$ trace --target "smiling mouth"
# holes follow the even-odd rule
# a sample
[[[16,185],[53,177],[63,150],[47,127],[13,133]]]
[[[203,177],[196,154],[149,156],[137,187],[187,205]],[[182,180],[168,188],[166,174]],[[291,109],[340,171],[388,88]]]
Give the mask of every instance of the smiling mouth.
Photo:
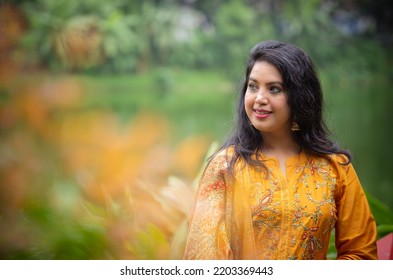
[[[258,118],[265,118],[269,116],[272,112],[271,111],[261,110],[254,109],[255,116]]]

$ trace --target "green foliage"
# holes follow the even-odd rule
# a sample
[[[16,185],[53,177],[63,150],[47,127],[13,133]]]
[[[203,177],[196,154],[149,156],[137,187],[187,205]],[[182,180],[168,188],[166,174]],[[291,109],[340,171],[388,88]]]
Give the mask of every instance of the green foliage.
[[[335,231],[333,228],[332,234],[331,232],[329,243],[327,255],[327,259],[336,259],[337,257],[337,252],[335,244]]]
[[[19,244],[9,244],[0,251],[0,259],[79,259],[83,260],[88,259],[101,259],[105,256],[109,257],[108,242],[104,227],[98,223],[95,223],[78,219],[73,211],[74,207],[70,207],[67,203],[74,203],[79,196],[70,197],[64,196],[58,198],[63,205],[61,207],[48,203],[46,199],[50,200],[57,199],[53,193],[45,196],[45,202],[38,199],[31,200],[21,211],[19,216],[14,216],[12,223],[18,223],[22,230],[28,229],[28,236],[22,236],[18,239],[25,243]],[[58,186],[58,191],[65,192],[69,192],[70,185]],[[7,216],[0,215],[1,219]]]
[[[105,63],[102,67],[102,71],[114,73],[119,72],[129,72],[135,70],[137,63],[137,49],[139,46],[139,38],[132,28],[137,25],[137,19],[130,15],[126,15],[119,10],[112,10],[107,16],[101,20],[101,27],[104,34],[104,38],[102,46],[105,57]]]
[[[281,11],[275,20],[275,33],[279,34],[278,38],[285,41],[291,42],[305,49],[320,67],[336,58],[338,54],[336,50],[339,46],[342,47],[343,37],[338,31],[332,23],[331,16],[334,7],[317,0],[307,1],[307,3],[298,0],[294,1],[286,1]]]
[[[166,237],[160,230],[160,229],[153,225],[149,225],[145,231],[139,233],[133,241],[131,247],[129,248],[132,253],[140,259],[145,259],[149,260],[158,259],[163,259],[163,256],[167,255],[167,251],[169,251],[170,245]]]
[[[260,40],[275,39],[292,42],[304,48],[316,62],[319,67],[329,67],[334,63],[339,63],[343,70],[356,67],[358,76],[365,69],[373,68],[373,60],[363,54],[381,55],[380,47],[368,40],[359,40],[356,36],[349,37],[341,33],[332,20],[333,14],[339,8],[334,4],[320,0],[306,1],[282,1],[281,5],[274,3],[247,1],[198,1],[186,11],[179,1],[136,1],[116,0],[112,1],[92,0],[85,1],[69,0],[52,1],[46,0],[22,1],[22,7],[30,22],[30,28],[23,43],[29,51],[30,59],[58,68],[62,68],[53,49],[53,39],[63,32],[64,28],[76,19],[93,18],[103,41],[100,46],[103,58],[94,65],[90,64],[81,68],[90,72],[122,73],[143,72],[155,66],[177,66],[189,68],[212,68],[224,71],[232,78],[240,76],[248,49]],[[198,21],[189,30],[183,26],[184,17],[189,17],[189,22]],[[187,33],[187,39],[181,41],[175,37],[179,30]]]
[[[253,30],[256,30],[255,23],[255,19],[257,15],[253,9],[241,1],[229,1],[222,5],[216,14],[216,20],[215,24],[217,29],[217,44],[216,49],[219,50],[217,63],[223,67],[230,77],[238,77],[247,58],[247,50],[254,44],[256,39]]]
[[[87,1],[65,0],[55,1],[37,0],[24,3],[22,7],[30,22],[30,28],[24,39],[22,44],[29,52],[30,59],[37,62],[42,63],[55,69],[70,68],[67,62],[78,56],[77,47],[86,49],[83,56],[99,49],[102,53],[103,59],[96,62],[93,68],[90,64],[77,67],[77,69],[87,69],[91,67],[90,71],[119,72],[126,72],[145,71],[149,68],[151,63],[163,64],[172,50],[174,42],[173,35],[176,8],[172,7],[159,9],[149,1],[138,3],[130,3],[124,0],[104,1]],[[99,36],[100,42],[98,46],[88,47],[89,35],[93,30]],[[57,50],[59,47],[65,49],[69,48],[67,57],[63,58],[62,64],[59,60],[59,52],[64,54],[64,50]],[[84,27],[86,20],[94,20],[94,30],[90,27]],[[69,46],[76,41],[80,41],[79,45],[73,48]],[[60,45],[53,42],[60,36],[62,40]]]
[[[367,197],[373,214],[377,224],[378,234],[378,239],[381,238],[389,233],[393,232],[393,212],[386,204],[374,197],[368,193],[367,192]]]

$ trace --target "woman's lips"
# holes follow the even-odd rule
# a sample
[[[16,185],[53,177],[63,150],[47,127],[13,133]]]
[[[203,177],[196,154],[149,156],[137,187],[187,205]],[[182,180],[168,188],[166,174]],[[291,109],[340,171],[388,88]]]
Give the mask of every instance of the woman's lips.
[[[260,119],[264,119],[268,117],[269,117],[272,112],[271,111],[256,109],[254,109],[254,113],[256,117]]]

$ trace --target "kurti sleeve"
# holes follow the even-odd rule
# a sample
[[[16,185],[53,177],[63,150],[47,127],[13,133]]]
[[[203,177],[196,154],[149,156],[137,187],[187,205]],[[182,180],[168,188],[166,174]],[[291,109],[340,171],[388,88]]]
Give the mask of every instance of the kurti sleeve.
[[[226,161],[224,156],[218,156],[209,163],[200,180],[193,213],[191,217],[185,250],[183,258],[188,259],[210,260],[213,259],[232,259],[233,257],[229,243],[225,219],[226,211],[226,198],[228,194],[229,183],[227,179]]]
[[[377,259],[377,254],[376,239],[377,235],[376,224],[368,204],[368,202],[353,166],[350,164],[348,165],[341,165],[340,177],[338,181],[338,196],[336,199],[337,210],[336,235],[335,239],[337,251],[337,259]]]

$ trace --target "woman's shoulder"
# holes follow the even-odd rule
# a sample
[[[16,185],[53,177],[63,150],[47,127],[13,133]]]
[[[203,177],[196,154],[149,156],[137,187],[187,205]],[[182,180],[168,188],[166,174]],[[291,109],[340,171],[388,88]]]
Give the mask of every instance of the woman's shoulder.
[[[220,149],[210,157],[208,166],[209,165],[219,166],[225,169],[228,168],[230,161],[235,152],[233,146],[228,146],[230,147],[224,147]]]
[[[347,173],[349,169],[353,168],[352,165],[351,160],[344,154],[331,154],[330,156],[329,154],[330,161],[340,173]]]
[[[326,159],[327,163],[330,167],[331,172],[335,173],[339,182],[344,181],[345,181],[349,178],[354,177],[352,176],[356,173],[350,159],[347,155],[338,153],[334,154],[332,154],[326,155]]]
[[[306,165],[311,165],[320,164],[324,166],[329,166],[329,168],[332,172],[337,174],[340,177],[346,174],[351,169],[353,169],[352,164],[349,158],[344,154],[338,154],[340,153],[335,154],[317,155],[309,153],[306,153],[306,156],[304,157]]]
[[[350,164],[350,159],[345,154],[341,154],[337,153],[338,154],[330,154],[329,156],[334,163],[342,165],[346,165]]]
[[[328,154],[322,155],[317,155],[313,153],[309,152],[305,152],[305,156],[304,158],[308,160],[306,161],[312,161],[310,160],[316,161],[314,160],[326,161],[331,164],[333,165],[342,166],[347,166],[351,164],[350,160],[345,154],[335,153]]]

